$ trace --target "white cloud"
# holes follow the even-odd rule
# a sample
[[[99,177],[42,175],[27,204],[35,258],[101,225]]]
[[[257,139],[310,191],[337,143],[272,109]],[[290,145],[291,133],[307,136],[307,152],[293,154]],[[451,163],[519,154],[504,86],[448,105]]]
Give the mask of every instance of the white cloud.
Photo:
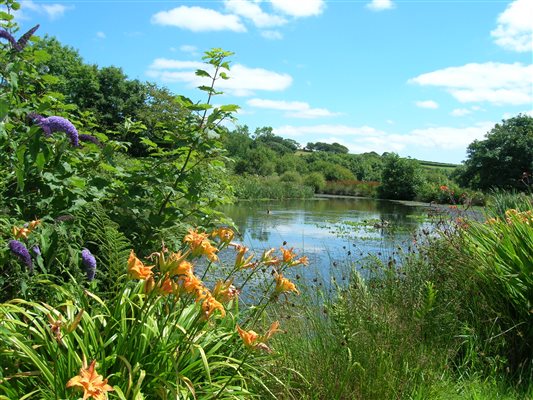
[[[292,83],[292,78],[290,75],[267,70],[262,68],[250,68],[240,64],[234,64],[229,73],[230,79],[217,81],[216,88],[236,96],[248,96],[253,95],[255,91],[259,90],[266,91],[282,91],[289,87]],[[147,76],[157,79],[167,83],[180,82],[186,83],[190,87],[209,84],[209,78],[196,76],[195,69],[203,69],[212,74],[213,70],[212,67],[201,62],[193,61],[183,61],[157,58],[150,66],[146,72]]]
[[[482,122],[471,126],[463,127],[431,127],[412,130],[405,134],[385,132],[368,126],[326,125],[328,124],[318,125],[298,126],[286,125],[274,129],[274,133],[281,136],[308,141],[324,141],[329,143],[336,142],[343,144],[353,152],[357,153],[374,151],[380,153],[387,151],[393,151],[397,152],[408,149],[410,152],[421,147],[438,151],[456,151],[464,150],[474,139],[482,139],[489,130],[494,126],[494,122]]]
[[[106,34],[104,32],[100,31],[99,30],[96,34],[97,37],[101,39],[105,39],[106,38]]]
[[[459,117],[467,115],[472,113],[473,112],[469,109],[463,108],[459,108],[452,110],[453,111],[449,114],[456,117]]]
[[[366,7],[374,11],[381,11],[391,9],[395,7],[394,3],[390,0],[372,0],[371,2],[366,5]]]
[[[163,70],[166,69],[203,69],[207,66],[205,63],[197,61],[185,61],[177,60],[162,58],[156,58],[149,67],[149,69]]]
[[[312,108],[307,102],[289,101],[279,101],[255,98],[248,100],[247,105],[258,108],[285,111],[285,116],[296,118],[307,118],[309,119],[321,117],[327,117],[339,115],[339,113],[332,112],[323,108]]]
[[[533,51],[533,1],[529,0],[516,0],[508,5],[505,11],[499,15],[497,28],[490,33],[495,39],[496,44],[507,49],[518,52],[529,52]]]
[[[261,31],[261,36],[267,39],[272,40],[280,40],[284,37],[283,36],[279,31],[271,30],[263,30],[265,31]]]
[[[190,53],[194,53],[198,50],[196,46],[190,45],[183,45],[179,47],[180,51]]]
[[[314,16],[318,15],[322,13],[325,7],[325,0],[269,0],[273,8],[287,15],[294,17],[307,17]]]
[[[520,63],[508,64],[491,62],[481,64],[473,63],[458,67],[450,67],[417,76],[407,82],[427,86],[433,86],[442,87],[458,100],[463,103],[472,102],[486,102],[498,105],[507,104],[519,105],[533,103],[533,64],[524,65]]]
[[[260,28],[265,28],[283,25],[287,23],[287,20],[281,16],[265,13],[257,3],[247,0],[225,0],[224,3],[227,10],[232,13],[248,19],[252,21],[254,25]]]
[[[236,32],[246,32],[245,26],[241,23],[240,18],[236,15],[223,14],[211,9],[193,6],[194,7],[181,6],[170,10],[158,12],[151,17],[151,22],[155,24],[167,26],[175,26],[184,29],[190,30],[194,32],[211,31],[219,31],[228,30]]]
[[[50,4],[39,4],[31,0],[23,0],[21,3],[20,15],[17,16],[25,20],[26,16],[24,14],[25,10],[36,12],[41,14],[45,14],[52,20],[62,17],[67,10],[73,8],[72,5],[68,7],[64,5],[56,3]]]
[[[424,101],[419,101],[415,102],[416,106],[422,108],[431,109],[435,109],[439,108],[439,104],[432,100],[426,100]]]

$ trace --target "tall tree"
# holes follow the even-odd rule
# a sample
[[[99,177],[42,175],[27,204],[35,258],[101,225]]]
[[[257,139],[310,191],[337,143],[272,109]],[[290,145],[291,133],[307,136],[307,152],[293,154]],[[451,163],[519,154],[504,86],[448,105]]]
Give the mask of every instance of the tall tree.
[[[485,140],[477,140],[470,144],[467,151],[467,159],[463,168],[458,173],[458,180],[464,185],[483,190],[494,188],[526,190],[523,180],[524,173],[529,174],[533,171],[533,117],[520,114],[518,116],[505,120],[495,126],[486,136]]]

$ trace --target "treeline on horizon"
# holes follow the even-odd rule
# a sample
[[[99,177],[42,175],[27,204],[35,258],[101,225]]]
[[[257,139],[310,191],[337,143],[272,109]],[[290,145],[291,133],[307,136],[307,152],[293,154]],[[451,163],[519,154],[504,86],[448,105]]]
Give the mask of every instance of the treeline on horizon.
[[[311,142],[304,145],[292,140],[274,134],[272,127],[258,127],[252,132],[248,126],[237,125],[234,129],[221,127],[220,141],[228,156],[224,161],[226,168],[233,172],[231,181],[237,198],[263,198],[308,197],[316,193],[364,196],[429,202],[454,203],[468,199],[475,204],[484,204],[485,192],[494,189],[525,191],[528,187],[523,180],[529,178],[533,169],[533,118],[526,115],[519,115],[494,126],[486,140],[474,141],[468,148],[467,161],[459,165],[403,158],[394,153],[376,153],[350,154],[348,148],[338,143]],[[154,149],[173,146],[168,140],[168,132],[172,129],[183,129],[195,116],[182,104],[184,98],[157,84],[128,78],[121,68],[113,66],[105,67],[85,63],[77,50],[62,44],[55,38],[45,36],[34,44],[42,56],[41,69],[47,75],[46,83],[63,102],[70,105],[88,127],[127,144],[127,153],[136,158],[153,155]],[[123,127],[135,124],[136,135]]]

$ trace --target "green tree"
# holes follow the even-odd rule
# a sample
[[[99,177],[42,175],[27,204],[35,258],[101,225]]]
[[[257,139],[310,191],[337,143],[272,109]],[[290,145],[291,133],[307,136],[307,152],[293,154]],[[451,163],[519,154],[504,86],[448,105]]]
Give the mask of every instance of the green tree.
[[[478,189],[485,190],[494,188],[526,190],[526,185],[521,181],[524,173],[529,174],[533,171],[533,117],[521,114],[517,116],[503,121],[486,134],[486,140],[477,140],[470,144],[467,151],[468,155],[464,167],[457,171],[457,178],[460,184]]]
[[[381,185],[379,188],[379,194],[382,198],[406,200],[413,200],[416,195],[418,187],[422,184],[421,166],[417,161],[409,159],[401,158],[395,153],[390,153],[385,157],[381,180]]]

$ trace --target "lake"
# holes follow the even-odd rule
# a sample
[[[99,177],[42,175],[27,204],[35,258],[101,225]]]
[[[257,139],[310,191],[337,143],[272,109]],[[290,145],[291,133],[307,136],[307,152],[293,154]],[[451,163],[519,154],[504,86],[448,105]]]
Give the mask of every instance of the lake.
[[[345,280],[354,263],[370,255],[378,257],[385,261],[396,254],[398,247],[405,249],[409,247],[413,240],[413,236],[418,230],[429,227],[427,218],[430,207],[392,201],[361,198],[318,197],[308,200],[264,201],[241,201],[222,210],[233,219],[241,234],[240,240],[256,254],[273,247],[278,249],[285,244],[287,248],[293,248],[298,255],[307,255],[311,264],[300,272],[307,279],[320,279],[327,283],[334,277],[338,280]]]

